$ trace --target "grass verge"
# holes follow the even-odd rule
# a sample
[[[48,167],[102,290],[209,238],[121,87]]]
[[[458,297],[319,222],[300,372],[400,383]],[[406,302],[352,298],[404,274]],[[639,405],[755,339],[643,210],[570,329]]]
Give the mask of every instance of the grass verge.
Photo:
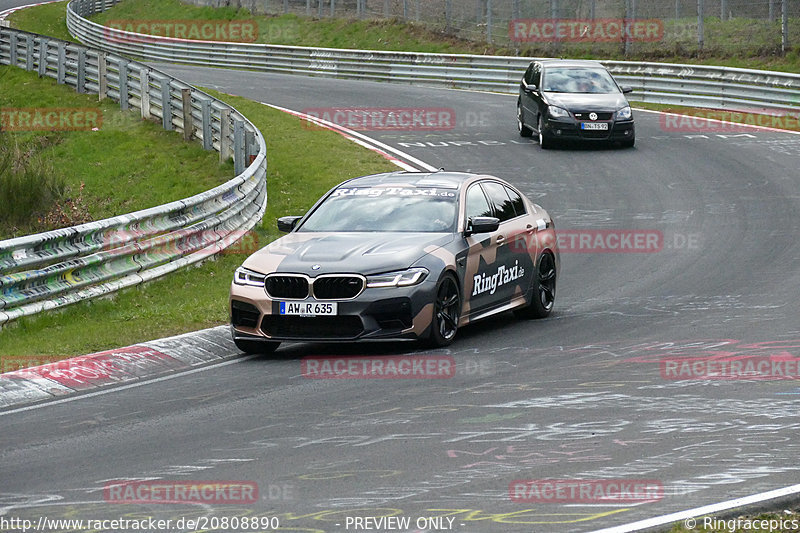
[[[67,1],[62,2],[56,2],[28,8],[14,12],[8,19],[12,27],[26,31],[40,34],[67,41],[78,42],[71,37],[66,26],[66,11]]]
[[[664,37],[660,41],[632,43],[632,52],[626,57],[622,43],[515,43],[510,40],[507,29],[499,23],[491,45],[477,26],[469,33],[475,40],[466,39],[437,25],[407,22],[393,19],[316,18],[291,14],[252,16],[248,9],[199,7],[185,4],[178,0],[125,0],[111,9],[97,15],[91,19],[101,24],[118,23],[125,21],[232,20],[256,19],[258,25],[257,42],[287,45],[447,53],[462,53],[551,57],[640,60],[713,64],[796,72],[800,69],[800,57],[796,49],[784,55],[780,53],[780,22],[738,17],[725,22],[710,16],[705,21],[705,49],[696,50],[696,18],[664,19]],[[793,32],[790,38],[797,38],[796,23],[792,18],[789,25]]]
[[[224,254],[195,268],[188,268],[142,286],[122,291],[111,297],[69,306],[61,311],[23,318],[0,330],[0,353],[9,356],[45,357],[49,360],[113,348],[226,323],[228,319],[227,298],[233,271],[244,259],[249,250],[240,253]],[[261,246],[276,237],[275,218],[287,214],[302,214],[321,195],[336,183],[358,175],[398,169],[379,155],[356,145],[331,131],[307,128],[299,119],[244,98],[220,94],[210,90],[208,92],[233,105],[252,121],[265,135],[269,157],[268,193],[269,200],[263,226],[257,229],[256,237]],[[304,149],[313,145],[314,150]]]
[[[143,121],[134,113],[120,111],[118,105],[109,100],[98,102],[96,95],[79,94],[49,78],[39,78],[37,74],[14,67],[0,66],[0,107],[4,116],[3,123],[18,130],[4,132],[3,150],[9,162],[0,179],[0,239],[43,231],[109,217],[162,204],[207,190],[233,177],[233,163],[219,164],[217,153],[204,151],[198,143],[185,143],[179,133],[165,131],[155,122]],[[96,118],[97,131],[36,131],[36,121],[22,119],[16,110],[22,109],[34,116],[60,109],[67,118],[74,118],[74,124],[86,117]],[[42,179],[52,194],[42,196]],[[26,178],[23,172],[14,172],[15,167],[30,171]]]

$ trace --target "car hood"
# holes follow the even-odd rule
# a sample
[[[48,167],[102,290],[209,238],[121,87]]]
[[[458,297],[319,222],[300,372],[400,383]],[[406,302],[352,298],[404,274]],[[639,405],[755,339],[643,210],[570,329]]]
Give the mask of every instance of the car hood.
[[[608,111],[612,112],[628,105],[626,98],[620,93],[600,94],[552,93],[554,92],[545,93],[548,105],[554,105],[572,111]]]
[[[452,241],[455,235],[448,233],[408,233],[364,232],[350,233],[296,232],[284,236],[249,257],[242,266],[262,273],[283,272],[301,273],[313,276],[320,274],[342,272],[369,274],[405,269],[411,266],[425,254]],[[315,265],[319,265],[316,270],[311,267]]]

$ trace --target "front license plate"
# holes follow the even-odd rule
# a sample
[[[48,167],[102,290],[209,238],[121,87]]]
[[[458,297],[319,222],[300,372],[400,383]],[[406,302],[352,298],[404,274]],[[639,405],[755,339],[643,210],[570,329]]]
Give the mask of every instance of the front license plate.
[[[310,317],[319,316],[332,316],[337,315],[337,302],[326,303],[314,302],[280,302],[279,315],[285,315],[306,316]]]
[[[608,123],[604,122],[600,122],[598,123],[581,123],[581,128],[585,130],[608,130]]]

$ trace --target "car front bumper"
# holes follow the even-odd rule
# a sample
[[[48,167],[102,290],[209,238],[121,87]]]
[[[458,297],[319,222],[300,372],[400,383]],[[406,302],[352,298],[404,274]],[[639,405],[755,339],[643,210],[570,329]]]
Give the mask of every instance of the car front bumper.
[[[232,335],[238,339],[284,341],[320,341],[324,342],[390,339],[417,339],[427,334],[432,321],[436,281],[429,278],[421,283],[408,287],[367,288],[354,299],[337,301],[337,314],[330,316],[289,316],[280,314],[280,301],[269,298],[262,287],[235,285],[231,287],[230,306]],[[315,301],[312,297],[302,301]]]
[[[544,135],[551,139],[577,140],[594,141],[623,141],[630,140],[635,138],[635,128],[633,120],[617,121],[602,121],[609,124],[608,130],[587,130],[581,128],[581,122],[573,119],[560,119],[548,118],[543,125]]]

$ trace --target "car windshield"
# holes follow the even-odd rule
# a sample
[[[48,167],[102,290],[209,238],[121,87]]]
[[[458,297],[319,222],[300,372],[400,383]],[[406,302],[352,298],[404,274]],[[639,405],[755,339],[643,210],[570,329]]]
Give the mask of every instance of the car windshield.
[[[605,69],[586,67],[550,67],[545,70],[543,76],[543,91],[550,92],[575,93],[586,93],[605,94],[618,92],[618,88],[610,75]]]
[[[382,186],[380,187],[354,187],[337,189],[311,214],[297,231],[303,232],[453,232],[455,226],[458,194],[456,190],[430,187]]]

